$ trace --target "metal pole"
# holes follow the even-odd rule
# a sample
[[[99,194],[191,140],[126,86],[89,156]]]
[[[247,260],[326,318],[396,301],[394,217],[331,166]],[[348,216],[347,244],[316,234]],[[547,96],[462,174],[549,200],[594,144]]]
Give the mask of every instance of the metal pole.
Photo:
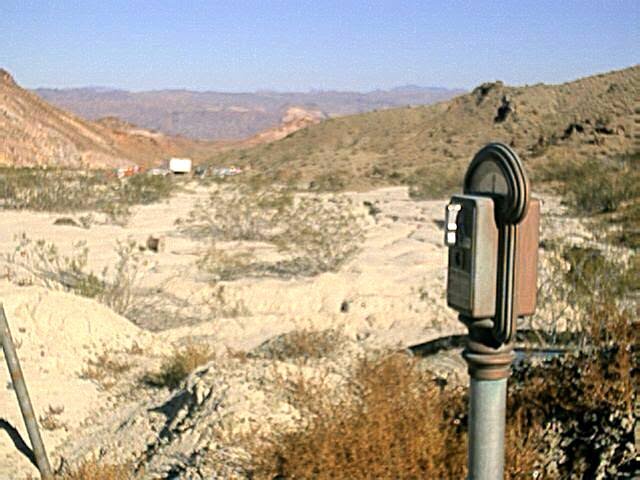
[[[471,377],[470,387],[469,414],[469,435],[468,480],[498,480],[504,478],[504,447],[507,379],[491,380],[479,380]]]
[[[53,476],[44,445],[39,430],[37,422],[27,389],[23,374],[11,335],[3,306],[0,302],[0,337],[2,344],[4,354],[21,411],[31,443],[36,462],[42,479],[48,480],[53,478]]]

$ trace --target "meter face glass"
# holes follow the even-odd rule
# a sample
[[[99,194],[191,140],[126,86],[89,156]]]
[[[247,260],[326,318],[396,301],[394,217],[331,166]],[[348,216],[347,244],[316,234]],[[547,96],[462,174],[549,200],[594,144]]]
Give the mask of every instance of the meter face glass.
[[[509,187],[503,173],[498,165],[493,161],[485,161],[476,167],[469,182],[469,191],[476,193],[488,193],[507,196],[509,193]]]

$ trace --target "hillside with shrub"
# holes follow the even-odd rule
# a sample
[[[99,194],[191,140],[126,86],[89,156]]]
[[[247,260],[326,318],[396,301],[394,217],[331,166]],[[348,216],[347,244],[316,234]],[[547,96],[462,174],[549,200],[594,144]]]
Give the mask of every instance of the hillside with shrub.
[[[460,184],[462,174],[473,154],[488,141],[500,141],[513,146],[537,179],[550,180],[570,166],[589,160],[601,161],[630,153],[634,150],[634,111],[636,99],[640,98],[640,65],[622,70],[588,77],[560,85],[540,84],[522,87],[510,87],[501,82],[483,83],[470,93],[430,106],[408,107],[331,119],[294,133],[281,141],[247,150],[230,150],[213,156],[209,161],[214,164],[241,163],[269,178],[283,181],[308,182],[313,189],[365,189],[382,185],[409,184],[419,197],[437,197]]]

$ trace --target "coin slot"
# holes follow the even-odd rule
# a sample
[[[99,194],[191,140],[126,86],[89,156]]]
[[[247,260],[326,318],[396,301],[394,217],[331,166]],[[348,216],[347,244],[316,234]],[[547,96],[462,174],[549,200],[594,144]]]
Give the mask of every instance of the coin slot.
[[[456,250],[454,254],[454,263],[456,267],[461,268],[463,267],[464,261],[463,252],[460,250]]]

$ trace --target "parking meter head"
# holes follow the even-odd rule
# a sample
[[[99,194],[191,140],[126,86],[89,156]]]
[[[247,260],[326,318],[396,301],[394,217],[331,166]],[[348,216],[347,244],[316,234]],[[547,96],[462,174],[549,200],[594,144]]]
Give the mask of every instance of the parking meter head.
[[[466,173],[464,181],[464,193],[472,195],[485,195],[494,199],[496,220],[498,225],[519,223],[526,213],[529,199],[529,183],[521,162],[515,152],[505,145],[498,143],[491,143],[480,150],[474,157]]]
[[[484,196],[454,195],[446,208],[445,233],[445,242],[449,249],[448,256],[447,297],[448,305],[467,317],[476,318],[490,318],[495,314],[496,298],[496,280],[498,245],[498,231],[494,217],[494,199]]]

